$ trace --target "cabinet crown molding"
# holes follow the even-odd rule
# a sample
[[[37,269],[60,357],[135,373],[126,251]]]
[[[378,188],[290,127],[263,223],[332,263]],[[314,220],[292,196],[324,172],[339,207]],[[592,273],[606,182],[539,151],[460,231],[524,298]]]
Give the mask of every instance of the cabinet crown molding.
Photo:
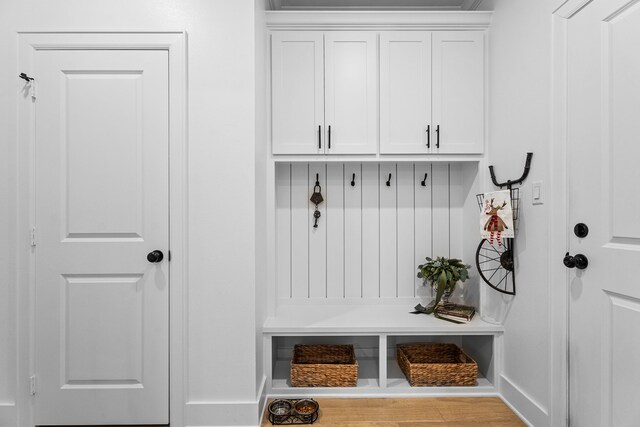
[[[472,11],[468,12],[448,11],[369,11],[365,12],[354,11],[265,11],[267,28],[271,30],[294,30],[298,29],[313,30],[392,30],[396,29],[409,30],[458,30],[462,29],[477,30],[487,29],[491,23],[492,11]]]

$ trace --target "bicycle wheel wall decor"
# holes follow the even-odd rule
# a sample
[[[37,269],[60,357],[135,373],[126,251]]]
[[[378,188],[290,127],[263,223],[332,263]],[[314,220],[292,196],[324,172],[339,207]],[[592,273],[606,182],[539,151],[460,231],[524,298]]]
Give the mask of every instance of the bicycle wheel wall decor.
[[[487,285],[501,293],[512,295],[516,295],[515,270],[515,237],[494,240],[481,239],[476,252],[476,266],[480,276]],[[492,182],[501,189],[505,186],[510,191],[511,207],[513,214],[514,237],[518,229],[520,201],[519,188],[513,186],[522,183],[528,175],[531,163],[532,153],[527,153],[524,171],[519,179],[499,183],[496,179],[493,166],[489,166]],[[477,194],[476,198],[481,212],[484,206],[484,194]]]

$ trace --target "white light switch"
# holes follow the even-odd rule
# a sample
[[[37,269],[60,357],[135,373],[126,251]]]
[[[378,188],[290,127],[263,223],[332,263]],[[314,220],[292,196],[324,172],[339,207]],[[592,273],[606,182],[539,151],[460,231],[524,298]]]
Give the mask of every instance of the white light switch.
[[[541,181],[537,181],[532,183],[532,204],[535,205],[543,204],[543,182]]]

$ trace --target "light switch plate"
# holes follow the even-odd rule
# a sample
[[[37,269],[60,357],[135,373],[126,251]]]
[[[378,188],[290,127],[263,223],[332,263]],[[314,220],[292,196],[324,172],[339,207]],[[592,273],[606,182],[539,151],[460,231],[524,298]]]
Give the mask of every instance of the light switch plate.
[[[535,205],[539,205],[544,203],[543,192],[543,182],[541,181],[536,181],[532,183],[532,204]]]

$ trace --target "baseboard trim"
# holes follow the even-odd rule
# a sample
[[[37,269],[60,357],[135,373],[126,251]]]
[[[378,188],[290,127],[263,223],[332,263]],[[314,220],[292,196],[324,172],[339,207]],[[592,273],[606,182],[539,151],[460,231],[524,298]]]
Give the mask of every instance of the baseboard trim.
[[[230,426],[241,427],[250,426],[254,427],[260,425],[267,401],[266,386],[266,376],[263,376],[259,384],[255,401],[225,402],[190,402],[185,405],[185,427],[199,427]],[[4,426],[0,423],[0,427]]]
[[[549,425],[550,420],[548,410],[523,391],[504,375],[500,375],[500,387],[502,400],[529,426],[536,426]]]
[[[266,385],[267,377],[263,376],[257,395],[258,405],[258,425],[260,425],[262,421],[262,417],[264,413],[267,402],[267,389]]]
[[[238,427],[258,426],[256,417],[259,412],[259,401],[255,401],[223,402],[188,402],[185,406],[185,427],[227,427],[231,426]]]
[[[16,415],[17,409],[15,403],[0,403],[0,427],[12,427],[17,425],[17,419]]]

